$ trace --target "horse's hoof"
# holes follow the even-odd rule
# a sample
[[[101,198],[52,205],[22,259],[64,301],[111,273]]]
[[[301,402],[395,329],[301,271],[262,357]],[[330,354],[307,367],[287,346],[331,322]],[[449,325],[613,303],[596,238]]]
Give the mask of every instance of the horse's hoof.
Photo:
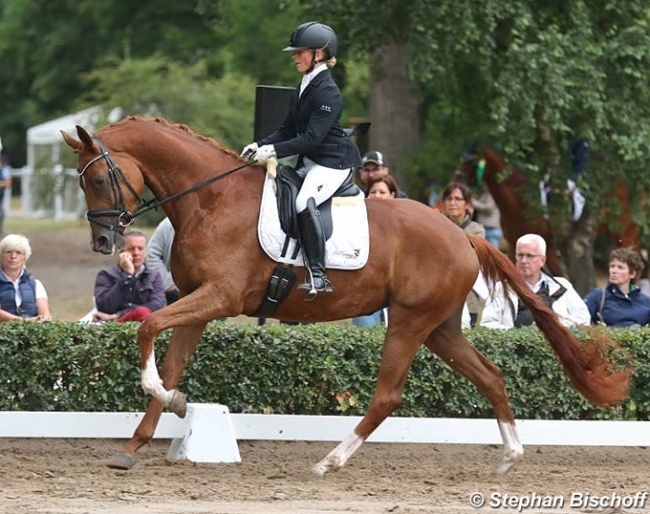
[[[132,468],[135,464],[135,458],[130,454],[125,452],[121,452],[114,456],[107,464],[108,468],[123,470],[128,470]]]
[[[496,477],[500,477],[504,476],[509,473],[513,466],[523,457],[523,453],[513,452],[505,456],[492,474]]]
[[[342,467],[338,461],[338,459],[334,459],[326,458],[315,465],[312,469],[312,473],[319,477],[324,477],[326,474],[338,471]]]
[[[168,407],[169,411],[177,415],[181,419],[185,417],[187,412],[187,407],[186,396],[178,390],[174,390],[172,398]]]
[[[326,466],[321,463],[319,463],[314,466],[313,466],[311,470],[313,475],[314,475],[321,478],[326,474],[328,470],[327,466]]]

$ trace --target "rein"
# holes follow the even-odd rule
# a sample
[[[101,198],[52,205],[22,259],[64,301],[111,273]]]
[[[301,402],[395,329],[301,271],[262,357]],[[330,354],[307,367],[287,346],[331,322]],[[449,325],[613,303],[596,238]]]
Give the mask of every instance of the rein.
[[[120,208],[91,211],[86,212],[89,222],[94,223],[113,231],[117,231],[118,227],[123,228],[127,227],[133,223],[137,217],[168,202],[172,201],[209,185],[255,163],[257,161],[250,161],[177,193],[160,201],[155,198],[145,201],[137,193],[119,166],[114,162],[109,153],[97,135],[93,135],[93,139],[97,142],[101,153],[92,159],[78,172],[81,178],[91,165],[102,159],[106,161],[109,176],[114,197],[119,197]],[[119,179],[124,182],[139,204],[134,214],[127,210],[123,192],[119,183]],[[99,218],[112,216],[116,218],[117,225],[102,222],[96,219]]]

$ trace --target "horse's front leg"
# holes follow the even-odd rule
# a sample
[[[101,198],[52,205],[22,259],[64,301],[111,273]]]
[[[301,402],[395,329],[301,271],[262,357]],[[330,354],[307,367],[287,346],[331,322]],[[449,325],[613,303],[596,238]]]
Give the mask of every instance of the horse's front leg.
[[[213,288],[206,285],[163,309],[155,312],[142,322],[137,334],[140,348],[141,379],[143,390],[154,397],[163,407],[183,418],[186,412],[186,403],[185,396],[178,391],[169,388],[175,386],[189,358],[194,350],[206,323],[219,317],[230,316],[232,312],[226,312],[225,303],[217,300],[218,296]],[[154,348],[154,342],[159,333],[169,328],[183,326],[197,327],[198,333],[192,332],[190,338],[182,343],[189,349],[191,344],[191,351],[186,355],[176,354],[165,360],[165,382],[160,376],[156,366]],[[175,377],[172,382],[169,377]]]
[[[174,389],[186,365],[197,346],[205,327],[205,324],[174,328],[168,349],[163,362],[162,371],[163,378],[161,387]],[[138,449],[151,441],[163,411],[164,407],[155,397],[150,402],[144,415],[133,436],[124,446],[123,451],[114,456],[108,463],[109,467],[119,469],[130,469],[135,463],[135,455]],[[184,397],[181,392],[176,397]]]

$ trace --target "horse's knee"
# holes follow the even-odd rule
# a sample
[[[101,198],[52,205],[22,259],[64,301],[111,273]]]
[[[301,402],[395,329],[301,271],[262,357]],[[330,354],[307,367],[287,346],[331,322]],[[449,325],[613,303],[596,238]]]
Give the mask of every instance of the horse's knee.
[[[399,393],[391,393],[386,395],[383,395],[374,399],[370,407],[384,419],[390,415],[395,410],[401,406],[402,402],[402,395]]]

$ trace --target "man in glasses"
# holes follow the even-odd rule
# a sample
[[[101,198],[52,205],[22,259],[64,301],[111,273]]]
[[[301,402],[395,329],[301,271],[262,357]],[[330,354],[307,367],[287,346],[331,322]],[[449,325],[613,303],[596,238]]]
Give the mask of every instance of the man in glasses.
[[[528,285],[558,316],[560,321],[564,326],[585,325],[590,325],[590,315],[587,306],[568,280],[562,277],[553,277],[544,273],[542,269],[546,261],[546,242],[539,234],[526,234],[518,239],[516,245],[516,267]],[[498,328],[505,329],[533,325],[532,314],[514,292],[504,295],[502,284],[497,282],[493,296],[488,298],[480,320],[480,325],[490,328]]]

